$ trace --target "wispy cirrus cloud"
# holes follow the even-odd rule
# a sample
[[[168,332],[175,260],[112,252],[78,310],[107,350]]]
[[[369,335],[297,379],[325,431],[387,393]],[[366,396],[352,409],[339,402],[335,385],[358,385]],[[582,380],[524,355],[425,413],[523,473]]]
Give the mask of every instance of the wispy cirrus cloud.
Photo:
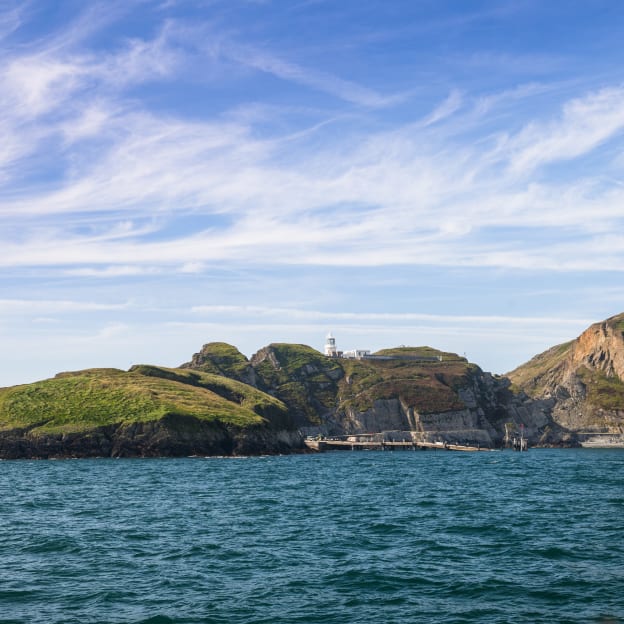
[[[179,365],[205,340],[227,340],[249,353],[273,340],[321,344],[329,325],[339,329],[346,345],[376,348],[402,343],[425,344],[468,354],[493,370],[503,370],[560,340],[573,338],[588,322],[618,311],[623,299],[615,285],[624,265],[624,161],[622,157],[622,88],[620,47],[604,63],[594,36],[610,25],[600,13],[577,7],[584,18],[560,11],[567,27],[552,32],[547,46],[525,38],[518,22],[547,25],[559,9],[528,3],[484,1],[477,10],[443,3],[375,3],[363,10],[356,2],[329,3],[318,13],[311,2],[284,10],[280,3],[152,2],[138,0],[80,3],[63,0],[54,3],[0,2],[0,277],[5,298],[0,301],[0,334],[8,360],[1,380],[31,378],[36,366],[50,375],[62,368],[107,365],[125,367],[138,359]],[[569,31],[584,34],[572,46]]]
[[[422,123],[425,126],[429,126],[447,118],[458,110],[462,106],[463,97],[460,91],[456,89],[454,89],[443,102],[434,109],[425,119]]]
[[[543,88],[529,86],[491,95],[476,115],[462,106],[468,97],[456,89],[420,123],[397,123],[389,130],[365,129],[342,135],[339,121],[299,129],[267,133],[257,120],[214,114],[192,120],[152,110],[131,95],[131,89],[150,80],[172,80],[192,55],[195,61],[205,52],[192,38],[183,51],[179,44],[182,30],[169,21],[150,39],[131,39],[100,56],[84,49],[75,24],[71,34],[33,50],[16,50],[0,63],[0,124],[6,137],[0,152],[5,181],[19,181],[0,199],[0,211],[7,226],[24,227],[20,236],[3,239],[2,266],[63,266],[63,270],[108,274],[154,269],[159,266],[201,268],[219,262],[361,266],[402,264],[518,268],[595,269],[621,255],[613,240],[609,252],[582,253],[600,248],[601,235],[621,223],[622,189],[588,172],[572,183],[531,179],[531,174],[547,165],[581,157],[617,135],[624,123],[619,86],[564,100],[558,115],[529,117],[519,132],[493,136],[487,123],[480,130],[479,119],[493,113],[503,100],[543,94]],[[348,106],[382,108],[397,98],[317,70],[311,70],[258,47],[226,44],[218,54],[244,66],[334,95]],[[565,228],[571,240],[545,245],[526,232]],[[458,126],[469,115],[476,140],[462,143],[446,126]],[[181,234],[173,225],[190,215],[205,217],[204,224]],[[29,174],[53,163],[59,171],[51,180],[29,179]],[[517,236],[498,242],[496,231],[519,227]],[[91,12],[82,21],[94,29]],[[101,224],[85,228],[88,218]],[[592,213],[591,229],[587,223],[587,211]],[[135,222],[127,227],[129,213]]]
[[[125,310],[129,307],[129,303],[116,303],[112,304],[93,301],[75,300],[46,300],[34,298],[32,299],[0,299],[0,312],[3,314],[20,314],[34,315],[62,313],[64,314],[71,313],[79,314],[85,312]]]
[[[450,321],[461,324],[482,324],[490,326],[494,324],[528,325],[561,324],[577,325],[591,323],[590,319],[557,318],[551,317],[516,317],[512,316],[431,314],[409,312],[389,313],[369,312],[365,311],[355,312],[323,311],[317,310],[246,305],[203,305],[191,307],[191,312],[200,316],[219,315],[238,315],[254,317],[270,317],[278,319],[288,319],[294,322],[305,320],[326,322],[330,321],[337,322],[354,321],[358,322],[381,321],[404,322],[423,321],[446,324]]]
[[[23,21],[23,16],[30,3],[28,2],[13,3],[7,2],[5,7],[0,12],[0,41],[11,35],[14,31],[18,30]]]
[[[619,86],[606,88],[566,102],[558,119],[546,122],[532,121],[523,128],[521,132],[511,138],[502,147],[509,153],[511,170],[515,173],[528,173],[544,165],[551,163],[572,160],[594,150],[598,146],[618,135],[624,127],[624,87]]]
[[[248,67],[271,74],[284,80],[291,81],[299,84],[337,97],[351,103],[370,108],[381,108],[393,105],[405,100],[407,94],[396,94],[384,95],[372,89],[329,73],[301,66],[291,61],[284,60],[269,52],[262,50],[235,44],[226,44],[221,49],[221,53],[228,58]]]

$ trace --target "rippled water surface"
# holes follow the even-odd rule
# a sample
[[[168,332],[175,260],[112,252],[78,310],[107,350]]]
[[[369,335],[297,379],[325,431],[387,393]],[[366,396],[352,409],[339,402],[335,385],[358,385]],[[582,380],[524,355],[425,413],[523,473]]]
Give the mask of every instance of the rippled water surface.
[[[227,459],[0,461],[0,623],[219,623],[600,622],[624,622],[624,450],[532,450],[527,453],[377,452],[339,452],[320,455]]]

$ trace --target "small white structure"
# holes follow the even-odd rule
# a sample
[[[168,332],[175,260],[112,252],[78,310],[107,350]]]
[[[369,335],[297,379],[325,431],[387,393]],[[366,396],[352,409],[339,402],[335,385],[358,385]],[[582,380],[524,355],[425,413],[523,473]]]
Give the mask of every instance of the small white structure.
[[[328,357],[337,357],[338,355],[336,347],[335,339],[330,331],[326,337],[325,348],[325,355]]]
[[[339,351],[337,350],[335,338],[330,331],[326,337],[325,348],[325,356],[336,358],[359,359],[370,357],[370,350],[366,350],[358,349],[346,351]]]
[[[361,359],[365,357],[370,356],[370,350],[366,350],[354,349],[356,350],[351,350],[343,352],[342,357],[349,359]]]

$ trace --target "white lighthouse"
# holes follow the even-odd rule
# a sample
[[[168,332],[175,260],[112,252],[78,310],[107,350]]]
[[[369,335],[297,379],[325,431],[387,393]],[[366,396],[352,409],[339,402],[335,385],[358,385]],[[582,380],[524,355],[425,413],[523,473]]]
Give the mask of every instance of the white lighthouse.
[[[326,336],[325,349],[325,355],[328,357],[337,357],[337,352],[335,340],[331,332]]]

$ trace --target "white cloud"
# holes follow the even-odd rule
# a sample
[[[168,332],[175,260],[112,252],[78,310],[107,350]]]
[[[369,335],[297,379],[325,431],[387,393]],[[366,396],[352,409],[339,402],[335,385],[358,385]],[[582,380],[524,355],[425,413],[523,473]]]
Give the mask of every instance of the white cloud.
[[[461,126],[464,95],[456,89],[420,123],[403,123],[388,131],[341,134],[339,120],[333,133],[321,123],[281,134],[257,131],[257,119],[214,115],[193,121],[148,111],[124,91],[147,80],[172,78],[187,59],[179,46],[180,32],[170,23],[151,40],[133,40],[101,57],[73,49],[79,33],[41,49],[14,54],[0,63],[0,127],[4,139],[0,148],[0,174],[8,184],[42,163],[27,158],[46,159],[62,170],[53,183],[17,184],[0,201],[0,210],[6,229],[0,238],[3,249],[0,266],[60,266],[66,276],[119,277],[173,270],[191,274],[219,262],[360,266],[401,264],[599,270],[607,260],[619,271],[624,252],[617,244],[601,249],[602,235],[622,223],[623,187],[586,174],[573,183],[535,182],[530,174],[544,165],[581,156],[617,135],[624,124],[623,89],[616,86],[569,100],[553,122],[537,116],[493,147],[489,133],[469,143],[444,132],[447,125]],[[253,68],[331,93],[358,106],[383,107],[394,99],[323,72],[307,70],[269,52],[225,45],[219,53]],[[491,95],[477,116],[492,112],[503,100],[527,98],[545,92],[541,85],[529,85]],[[176,220],[186,215],[203,216],[203,225],[194,232],[176,233]],[[506,238],[502,248],[495,230],[520,227],[526,233]],[[554,233],[563,229],[569,234],[569,242],[547,243],[549,229]],[[530,229],[541,232],[542,240],[533,240]],[[474,117],[472,131],[480,130]]]
[[[62,313],[62,314],[102,311],[111,311],[128,309],[130,303],[119,303],[111,304],[105,303],[74,300],[53,300],[31,299],[0,299],[0,313],[4,314],[35,315]]]
[[[25,1],[20,4],[22,5],[15,4],[12,6],[8,6],[1,11],[0,12],[0,41],[10,35],[17,30],[23,22],[23,13],[30,3]],[[9,5],[8,1],[5,5]]]
[[[268,52],[257,49],[231,44],[221,46],[220,52],[229,58],[243,65],[268,73],[285,80],[290,81],[330,94],[348,102],[367,107],[376,108],[381,108],[399,103],[406,98],[405,94],[383,95],[372,89],[338,77],[332,74],[304,67],[278,57]]]
[[[66,101],[81,85],[81,78],[85,76],[87,69],[77,64],[64,62],[50,56],[33,55],[14,59],[4,66],[0,75],[0,79],[3,89],[3,107],[13,106],[15,116],[30,118],[43,115]]]
[[[592,321],[587,319],[544,317],[527,317],[480,315],[450,315],[415,313],[411,312],[390,313],[321,311],[317,310],[246,305],[203,305],[191,307],[191,312],[198,315],[248,316],[253,318],[268,317],[290,322],[298,322],[302,320],[315,321],[352,322],[359,323],[373,321],[380,321],[396,323],[415,322],[422,322],[447,324],[459,324],[463,326],[475,324],[488,326],[499,325],[509,326],[520,325],[555,325],[589,325]]]
[[[65,270],[64,274],[69,276],[95,278],[115,278],[136,276],[155,275],[162,274],[162,268],[156,267],[141,266],[121,265],[115,265],[101,268],[85,267]]]
[[[457,111],[462,106],[463,96],[457,89],[454,89],[445,100],[428,115],[423,122],[423,126],[430,126],[448,117]]]
[[[527,173],[543,165],[559,161],[571,160],[590,152],[602,143],[614,137],[624,128],[624,87],[610,87],[573,100],[566,103],[558,120],[546,123],[540,122],[529,123],[520,133],[512,137],[504,144],[503,149],[509,152],[511,169],[514,173]]]

